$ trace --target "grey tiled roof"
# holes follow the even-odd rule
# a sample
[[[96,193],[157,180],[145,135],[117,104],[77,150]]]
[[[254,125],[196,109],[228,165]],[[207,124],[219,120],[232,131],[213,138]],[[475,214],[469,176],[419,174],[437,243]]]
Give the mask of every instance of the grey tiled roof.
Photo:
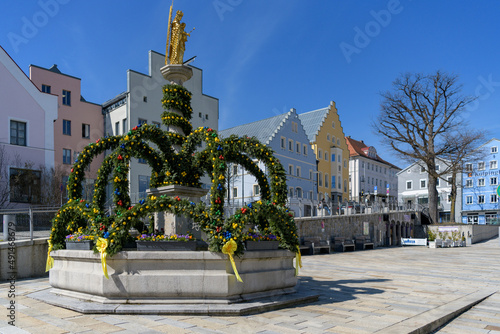
[[[283,123],[288,117],[292,111],[286,112],[288,113],[278,115],[273,117],[250,123],[245,124],[227,129],[219,131],[220,135],[225,138],[233,134],[241,137],[246,136],[251,137],[255,137],[262,143],[268,145],[274,135]]]
[[[298,115],[301,121],[303,127],[310,142],[316,142],[315,138],[318,133],[321,126],[328,112],[329,107],[320,109],[304,113]]]

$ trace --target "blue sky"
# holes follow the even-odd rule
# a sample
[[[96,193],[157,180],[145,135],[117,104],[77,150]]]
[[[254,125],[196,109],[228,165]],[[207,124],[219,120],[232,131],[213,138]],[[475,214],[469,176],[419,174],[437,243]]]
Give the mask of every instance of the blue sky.
[[[407,164],[399,161],[382,145],[383,139],[373,134],[370,124],[379,112],[380,92],[390,89],[392,81],[402,73],[409,72],[429,73],[441,70],[459,75],[464,94],[479,97],[463,116],[471,126],[484,129],[488,137],[500,137],[500,71],[499,64],[500,2],[403,0],[394,1],[203,0],[175,0],[174,9],[183,11],[187,29],[196,28],[186,46],[185,59],[197,56],[193,65],[204,70],[204,93],[218,98],[220,102],[219,130],[273,116],[295,108],[300,113],[328,106],[330,100],[336,102],[345,134],[376,147],[381,157],[403,168]],[[56,64],[63,73],[82,78],[82,95],[90,102],[101,103],[126,90],[126,69],[147,72],[149,49],[164,53],[170,1],[111,1],[42,0],[38,1],[3,1],[0,5],[0,44],[27,74],[30,64],[46,67]]]

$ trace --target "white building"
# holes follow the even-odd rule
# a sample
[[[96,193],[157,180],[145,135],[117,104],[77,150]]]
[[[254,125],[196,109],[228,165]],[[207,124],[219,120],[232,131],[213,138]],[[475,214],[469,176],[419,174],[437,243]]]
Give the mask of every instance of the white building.
[[[398,179],[396,174],[402,169],[384,160],[378,156],[376,149],[372,146],[368,146],[362,141],[353,140],[349,135],[346,139],[350,154],[349,165],[350,199],[357,202],[363,202],[365,201],[376,202],[397,203],[398,189]]]
[[[103,104],[103,112],[105,120],[105,135],[122,135],[137,125],[146,123],[156,125],[164,130],[168,130],[162,123],[161,116],[163,109],[161,101],[163,97],[162,87],[169,83],[163,77],[160,70],[165,64],[165,55],[149,50],[149,73],[145,74],[131,70],[127,70],[127,91],[122,93]],[[192,66],[193,74],[191,79],[184,83],[184,87],[192,93],[191,105],[193,109],[191,123],[194,129],[201,127],[209,127],[217,131],[219,112],[218,99],[204,94],[202,88],[202,70]],[[138,201],[145,196],[145,192],[149,185],[151,170],[147,163],[133,158],[130,164],[130,192],[132,204]],[[204,176],[201,180],[204,185],[210,183],[210,179]]]
[[[398,172],[398,182],[399,192],[398,197],[400,205],[409,208],[415,208],[420,210],[428,206],[428,174],[423,163],[416,162]],[[450,217],[451,205],[450,195],[451,191],[451,174],[446,174],[437,180],[439,222],[446,222],[453,221],[457,222],[461,221],[462,195],[462,189],[460,186],[462,177],[461,173],[457,173],[457,190],[455,208],[455,217]],[[446,163],[441,160],[436,160],[436,170],[444,171],[447,167]]]

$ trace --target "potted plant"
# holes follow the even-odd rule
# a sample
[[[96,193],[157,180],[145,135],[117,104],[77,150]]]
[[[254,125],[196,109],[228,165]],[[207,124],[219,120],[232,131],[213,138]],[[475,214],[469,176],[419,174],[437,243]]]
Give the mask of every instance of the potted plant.
[[[94,245],[94,236],[89,234],[86,230],[85,232],[81,226],[76,233],[72,234],[66,236],[66,249],[77,250],[91,250]]]
[[[250,229],[247,233],[243,238],[245,243],[245,247],[247,251],[268,250],[274,250],[278,249],[279,245],[279,237],[269,233],[265,234],[261,234],[260,232]]]
[[[138,236],[136,242],[138,251],[196,251],[196,240],[189,231],[186,235],[175,234],[171,235],[155,234],[142,234]]]
[[[436,248],[436,235],[430,228],[428,231],[428,240],[429,248]]]

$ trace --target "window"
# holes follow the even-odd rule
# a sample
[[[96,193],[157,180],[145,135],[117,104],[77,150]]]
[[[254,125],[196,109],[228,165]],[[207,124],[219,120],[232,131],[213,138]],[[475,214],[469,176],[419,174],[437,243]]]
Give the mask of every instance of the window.
[[[296,175],[297,177],[301,177],[301,170],[300,166],[297,166],[296,169]]]
[[[10,144],[15,145],[26,146],[26,122],[10,121]]]
[[[141,199],[145,199],[146,197],[146,190],[149,188],[150,178],[149,176],[141,175],[138,176],[139,194],[139,198]]]
[[[234,199],[235,198],[238,196],[238,189],[237,187],[233,187],[233,191],[232,195]]]
[[[484,161],[480,161],[479,163],[478,161],[478,170],[483,170],[485,169],[485,165]]]
[[[199,112],[199,118],[202,118],[202,114],[203,113]]]
[[[318,160],[322,158],[322,151],[320,148],[318,151]]]
[[[49,85],[42,84],[42,92],[50,94],[51,92],[51,86]]]
[[[332,123],[332,128],[335,128],[335,124],[333,120]]]
[[[209,119],[209,115],[207,114],[205,114],[205,120],[208,120]]]
[[[439,171],[440,169],[440,165],[436,164],[435,167],[435,171]]]
[[[318,180],[319,186],[323,186],[323,181],[322,183],[323,177],[322,172],[319,172],[318,176]]]
[[[491,153],[496,154],[494,153],[498,153],[498,149],[495,145],[494,147],[491,147]]]
[[[294,195],[294,189],[292,186],[290,189],[289,187],[289,191],[288,195],[289,197],[293,197]]]
[[[122,134],[123,134],[127,133],[127,129],[128,127],[127,122],[127,118],[126,118],[122,120]]]
[[[289,175],[293,175],[293,165],[289,165]]]
[[[412,181],[407,181],[406,184],[406,188],[407,190],[411,190],[412,188]]]
[[[286,148],[286,144],[284,143],[286,143],[286,139],[285,137],[281,137],[281,148],[284,149]]]
[[[332,153],[331,156],[331,161],[334,162],[336,161],[335,154]]]
[[[478,195],[478,204],[483,204],[485,203],[485,199],[484,195]]]
[[[64,105],[71,106],[71,92],[66,90],[63,90],[62,93],[62,104]]]
[[[296,153],[299,153],[300,155],[301,149],[301,144],[298,142],[296,142]]]
[[[238,173],[238,165],[233,165],[233,175],[237,175]]]
[[[420,180],[420,187],[421,189],[425,189],[426,187],[426,181],[427,180],[424,179]]]
[[[345,181],[344,179],[344,192],[347,192],[347,184],[348,184],[346,179]]]
[[[40,171],[25,169],[10,168],[9,184],[10,188],[10,202],[27,203],[34,203],[36,204],[40,202],[41,188],[41,173]]]
[[[478,186],[480,187],[484,187],[485,185],[485,180],[484,178],[480,178],[479,180],[478,178]]]
[[[331,181],[332,188],[335,188],[336,182],[336,177],[337,176],[333,175],[332,174]]]
[[[365,164],[362,160],[361,167],[364,168],[365,168]]]
[[[344,168],[347,168],[347,161],[348,160],[344,159]]]
[[[324,156],[324,160],[327,161],[328,161],[328,159],[329,153],[326,151],[325,150]]]
[[[308,198],[312,200],[313,200],[313,191],[309,191],[309,197]]]
[[[491,161],[490,162],[490,169],[497,169],[497,161],[495,160]]]
[[[119,135],[120,123],[121,122],[116,122],[115,125],[115,135]]]
[[[160,128],[161,126],[162,125],[158,122],[153,121],[152,123],[155,127]]]
[[[138,121],[138,125],[140,125],[147,124],[147,120],[145,119],[143,119],[139,118]]]
[[[327,134],[327,139],[326,137],[327,141],[330,141],[330,136],[331,135]]]
[[[466,196],[466,204],[471,205],[469,204],[473,204],[472,196]]]
[[[312,170],[309,170],[309,179],[312,180],[313,174]]]
[[[465,186],[466,188],[470,188],[473,187],[473,180],[471,179],[467,179],[466,182]]]
[[[288,146],[289,151],[293,152],[293,140],[289,139]]]
[[[425,167],[421,166],[420,167],[420,173],[425,173]]]
[[[69,149],[63,149],[63,164],[71,164],[71,150]]]
[[[292,121],[291,123],[292,127],[292,131],[296,133],[298,132],[298,123]]]
[[[253,196],[259,196],[260,194],[260,189],[258,185],[256,184],[254,184],[253,187]]]
[[[303,147],[303,155],[307,156],[307,145],[304,144]]]
[[[82,138],[90,138],[90,125],[88,124],[82,124]]]
[[[143,102],[146,102],[147,104],[147,96],[143,96]]]
[[[497,185],[497,177],[491,177],[490,180],[490,185]]]
[[[473,170],[472,165],[472,163],[469,163],[465,164],[465,169],[467,172],[471,172]]]
[[[302,194],[302,189],[299,187],[297,187],[296,190],[296,194],[298,198],[302,198],[303,197]]]
[[[325,183],[325,187],[328,188],[329,186],[329,176],[326,172],[325,175],[325,181],[324,179]]]
[[[66,135],[71,136],[71,121],[69,120],[63,120],[63,135]]]
[[[438,177],[436,180],[436,186],[437,188],[440,184],[440,180]]]
[[[490,203],[496,203],[498,202],[498,198],[497,194],[491,194],[490,197]]]
[[[142,158],[138,158],[138,163],[143,164],[147,164],[146,160]]]

